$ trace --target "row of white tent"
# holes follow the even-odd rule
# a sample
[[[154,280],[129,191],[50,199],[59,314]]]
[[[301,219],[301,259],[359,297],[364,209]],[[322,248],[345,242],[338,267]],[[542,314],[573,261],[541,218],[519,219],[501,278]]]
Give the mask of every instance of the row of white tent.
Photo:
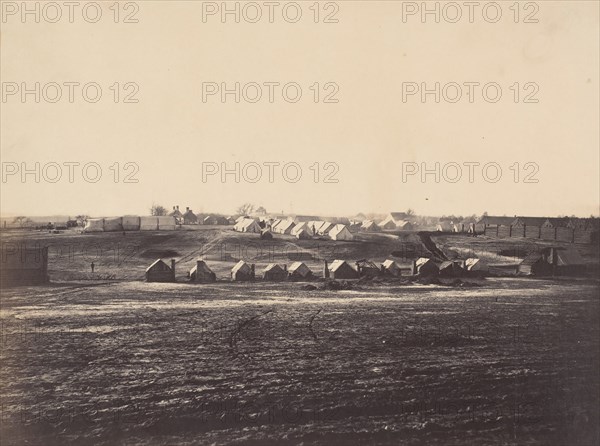
[[[111,232],[136,231],[175,230],[177,226],[174,216],[125,216],[121,217],[101,218],[87,219],[84,228],[84,232]]]
[[[264,230],[254,218],[240,218],[233,227],[235,231],[247,233],[260,233],[265,230],[269,230],[273,233],[285,235],[292,235],[299,239],[303,239],[318,236],[328,236],[334,240],[353,240],[354,237],[347,225],[339,224],[335,224],[325,221],[312,221],[296,223],[290,219],[276,220],[266,223]]]

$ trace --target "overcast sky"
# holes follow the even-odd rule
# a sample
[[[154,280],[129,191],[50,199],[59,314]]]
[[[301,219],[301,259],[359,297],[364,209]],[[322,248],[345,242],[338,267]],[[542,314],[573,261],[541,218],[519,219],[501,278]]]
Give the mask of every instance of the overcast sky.
[[[447,22],[457,13],[447,8],[437,24],[433,16],[402,16],[403,2],[338,2],[339,10],[322,2],[317,23],[310,2],[301,2],[302,19],[292,24],[296,10],[276,8],[271,24],[263,4],[261,21],[249,23],[257,12],[247,8],[237,24],[230,15],[223,24],[219,14],[203,17],[202,2],[137,2],[139,9],[121,10],[116,24],[111,2],[103,3],[102,19],[89,24],[77,9],[70,24],[66,7],[58,23],[47,23],[56,13],[48,9],[38,23],[4,11],[1,47],[1,152],[4,172],[0,207],[4,214],[47,215],[84,213],[95,216],[147,213],[151,204],[190,206],[195,211],[232,213],[240,203],[251,202],[273,212],[337,215],[412,209],[423,215],[462,214],[552,215],[598,215],[599,195],[599,3],[591,1],[539,2],[539,11],[520,9],[517,23],[510,2],[502,2],[502,18],[491,24],[495,11],[477,9],[470,24],[466,7],[457,23]],[[95,104],[84,100],[80,86],[74,86],[74,103],[69,103],[67,82],[98,83],[103,95]],[[403,98],[410,82],[433,89],[437,81],[444,87],[438,104],[431,93],[423,103],[419,93]],[[223,104],[220,94],[202,97],[213,86],[233,88],[237,81],[242,85],[239,104],[230,93]],[[281,86],[291,82],[299,84],[303,96],[295,103],[286,101]],[[203,177],[203,169],[234,168],[240,162],[240,182],[230,173],[223,182],[219,173]],[[503,95],[495,104],[484,99],[482,85],[497,82]],[[440,167],[439,183],[432,172],[423,179],[418,173],[402,178],[404,169]],[[23,98],[14,86],[31,88],[40,81],[40,103],[32,93]],[[22,163],[33,170],[40,163],[39,184],[32,173],[21,179]],[[476,82],[471,103],[464,82]],[[262,87],[262,98],[252,104],[256,91],[253,81]],[[61,85],[62,97],[52,104],[56,91],[51,82]],[[450,83],[461,84],[462,98],[453,104],[457,91]],[[272,104],[266,82],[276,82]],[[101,178],[93,184],[95,165],[102,168]],[[54,183],[56,164],[62,166],[62,177]],[[121,23],[129,13],[139,23]],[[486,90],[490,101],[495,95],[494,85]],[[123,103],[129,93],[138,103]],[[262,167],[262,177],[256,181],[256,166]],[[462,177],[456,181],[457,165],[462,167]],[[73,163],[73,183],[66,163]],[[328,15],[339,23],[322,23]],[[91,86],[87,97],[92,100],[96,92]],[[138,183],[125,183],[127,173]],[[94,10],[86,10],[87,18],[94,18]],[[472,163],[473,183],[466,163]],[[503,171],[495,183],[497,166]],[[286,90],[291,101],[296,90]],[[88,166],[86,181],[81,166]],[[529,17],[539,23],[523,23]]]

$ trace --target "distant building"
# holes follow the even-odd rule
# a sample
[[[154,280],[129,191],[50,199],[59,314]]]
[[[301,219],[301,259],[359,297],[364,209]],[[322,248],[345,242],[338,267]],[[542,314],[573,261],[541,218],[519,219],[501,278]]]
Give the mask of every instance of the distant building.
[[[204,218],[203,224],[206,225],[211,225],[215,226],[220,225],[228,225],[229,223],[228,219],[222,216],[213,215],[209,215]]]
[[[302,215],[297,215],[292,218],[292,219],[296,224],[300,223],[305,222],[305,223],[311,221],[318,220],[318,217],[314,216]]]
[[[511,237],[511,233],[512,223],[515,221],[516,217],[496,216],[484,216],[477,224],[483,226],[483,234],[486,235],[498,237]]]
[[[412,230],[412,222],[408,227],[406,223],[410,223],[410,217],[407,213],[401,212],[391,212],[384,220],[379,223],[379,225],[382,229],[389,230],[397,229],[406,230]]]
[[[371,220],[366,220],[361,224],[360,231],[367,232],[379,232],[383,229],[373,221]]]
[[[183,222],[183,215],[180,211],[179,209],[179,205],[175,206],[173,206],[173,210],[167,215],[175,218],[177,224],[182,224]]]
[[[436,231],[441,232],[453,232],[454,230],[454,226],[452,222],[444,221],[440,221],[436,226]]]
[[[540,252],[530,253],[521,263],[518,268],[519,275],[539,275],[543,276],[550,275],[580,275],[585,274],[587,268],[584,260],[576,250],[559,247],[550,247],[542,249]]]
[[[410,221],[404,220],[400,220],[402,221],[397,221],[396,224],[397,229],[404,231],[409,231],[414,229],[414,225]]]
[[[186,207],[186,211],[183,215],[183,224],[188,225],[193,225],[198,224],[198,218],[189,207]]]

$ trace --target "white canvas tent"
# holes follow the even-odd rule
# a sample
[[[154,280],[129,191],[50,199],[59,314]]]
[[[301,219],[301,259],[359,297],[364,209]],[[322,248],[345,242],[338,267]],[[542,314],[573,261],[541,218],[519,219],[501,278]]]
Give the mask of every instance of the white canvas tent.
[[[158,230],[158,220],[156,216],[144,216],[140,217],[140,230],[143,231],[153,231]]]
[[[84,228],[84,232],[103,232],[104,230],[104,219],[100,218],[101,219],[89,219],[87,220]]]
[[[238,232],[253,233],[261,233],[261,227],[254,219],[248,218],[238,222],[234,226],[234,230]]]
[[[354,238],[353,234],[350,232],[346,226],[342,224],[337,224],[329,231],[329,235],[332,240],[340,241],[341,240],[353,240]]]
[[[116,217],[114,218],[105,218],[104,221],[104,231],[107,232],[118,232],[123,231],[122,221],[122,217]]]
[[[136,231],[140,230],[140,217],[138,216],[126,216],[122,217],[122,226],[124,231]]]
[[[176,228],[176,222],[175,217],[169,216],[159,216],[157,217],[158,229],[161,230],[175,230]]]

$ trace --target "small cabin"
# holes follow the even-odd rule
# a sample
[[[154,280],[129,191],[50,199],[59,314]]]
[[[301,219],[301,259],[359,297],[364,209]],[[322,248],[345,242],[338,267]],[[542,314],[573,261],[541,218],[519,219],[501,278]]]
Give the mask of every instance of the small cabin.
[[[358,272],[359,276],[374,277],[381,275],[381,271],[379,267],[374,263],[368,260],[361,260],[356,262],[356,268]]]
[[[550,275],[583,275],[586,271],[586,265],[584,260],[576,250],[557,247],[549,247],[541,250],[541,252],[535,252],[528,255],[521,263],[518,268],[518,274],[523,275],[535,275],[539,276]]]
[[[487,263],[483,260],[478,258],[467,258],[464,263],[464,270],[469,274],[473,274],[481,276],[486,275],[489,271],[489,267]]]
[[[288,275],[287,268],[288,267],[284,265],[282,268],[280,265],[272,263],[268,265],[263,272],[263,279],[269,281],[281,281],[286,280]]]
[[[208,283],[216,281],[216,275],[208,266],[202,259],[198,259],[195,266],[190,270],[189,274],[191,282],[200,283]]]
[[[434,276],[438,275],[439,269],[437,265],[431,259],[427,258],[420,258],[413,262],[413,275],[426,276]]]
[[[175,282],[175,259],[171,259],[171,264],[170,266],[160,258],[154,262],[146,269],[145,276],[147,282]]]
[[[254,280],[255,274],[254,265],[250,265],[242,260],[241,260],[231,269],[231,279],[235,281],[249,281]]]
[[[397,277],[401,276],[401,269],[399,265],[394,261],[388,259],[381,264],[381,269],[384,275]]]
[[[296,281],[303,280],[310,280],[314,278],[312,271],[308,268],[306,264],[302,262],[294,262],[290,267],[288,271],[289,273],[289,278]]]
[[[457,261],[445,261],[440,264],[439,269],[439,275],[442,277],[459,277],[463,275],[464,270],[461,264],[461,262]]]
[[[330,277],[333,279],[358,279],[359,275],[358,271],[353,268],[350,264],[343,260],[334,260],[331,264],[329,268]]]

